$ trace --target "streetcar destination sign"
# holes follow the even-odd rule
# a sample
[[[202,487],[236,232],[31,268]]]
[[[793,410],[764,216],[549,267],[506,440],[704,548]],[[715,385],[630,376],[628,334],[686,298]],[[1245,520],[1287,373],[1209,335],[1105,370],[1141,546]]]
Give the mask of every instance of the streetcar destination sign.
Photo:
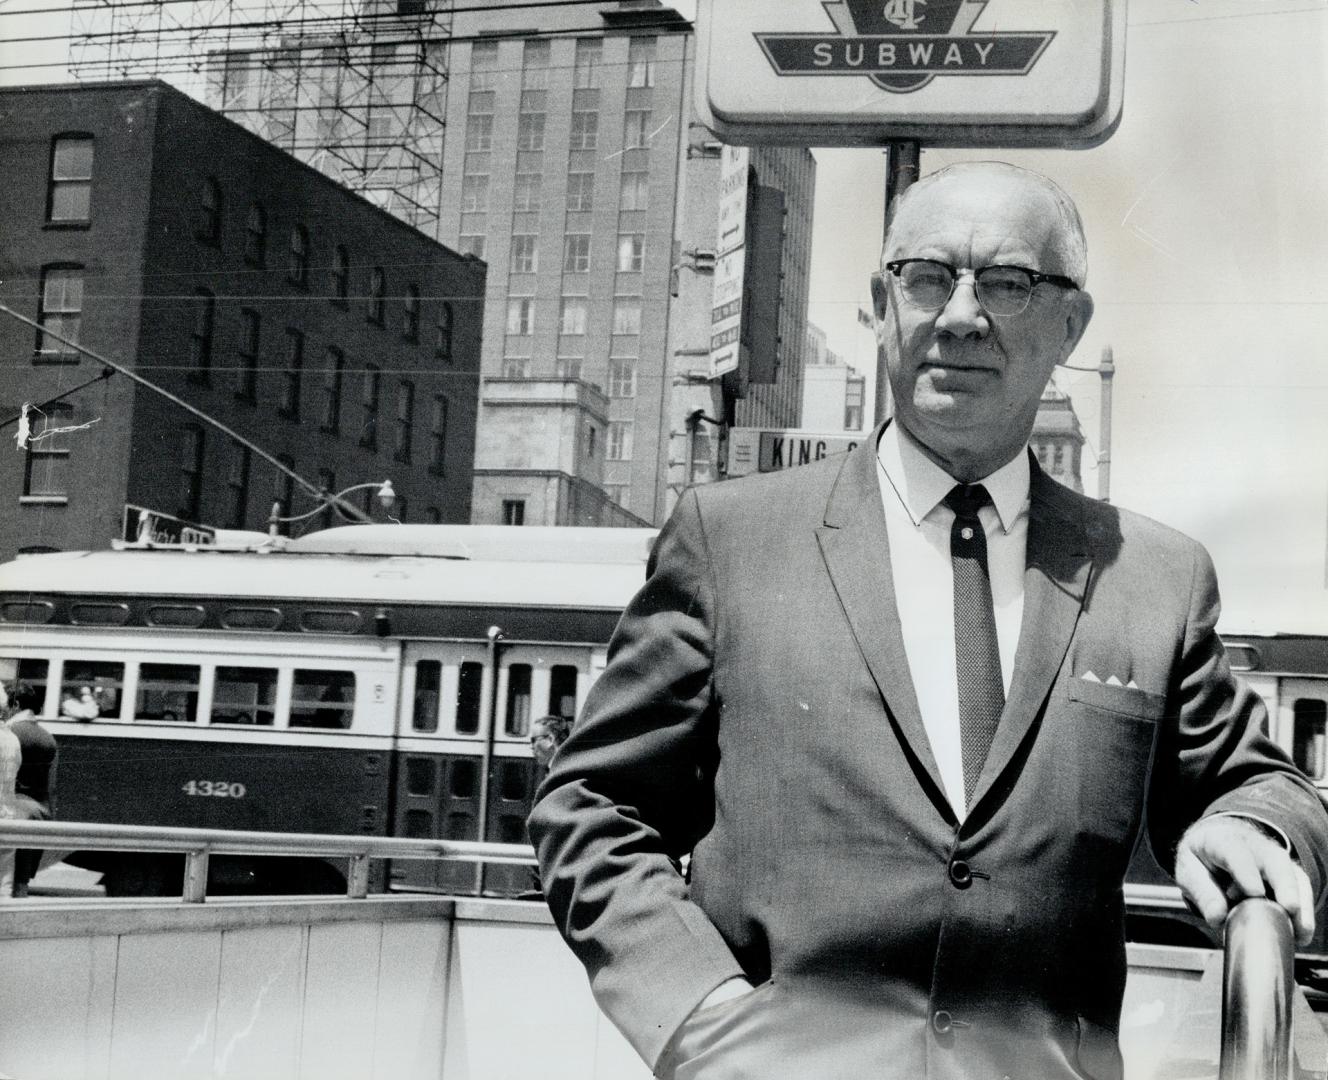
[[[699,0],[697,105],[705,122],[727,141],[740,144],[859,145],[908,138],[933,146],[1093,145],[1107,137],[1120,119],[1126,0],[816,0]]]
[[[732,478],[756,472],[771,472],[810,463],[854,449],[866,437],[861,434],[840,432],[824,433],[792,429],[731,428],[729,434],[729,450],[727,476]]]

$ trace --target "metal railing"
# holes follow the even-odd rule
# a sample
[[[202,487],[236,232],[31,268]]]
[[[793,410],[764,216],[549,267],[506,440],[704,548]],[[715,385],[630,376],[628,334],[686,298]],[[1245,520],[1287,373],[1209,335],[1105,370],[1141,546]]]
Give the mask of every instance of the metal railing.
[[[1289,917],[1279,905],[1267,899],[1248,899],[1235,906],[1226,922],[1222,1014],[1222,1039],[1219,1080],[1292,1080],[1291,1024],[1294,987],[1294,939]]]
[[[0,819],[0,847],[71,851],[122,851],[184,854],[185,862],[181,899],[197,904],[206,900],[209,857],[215,855],[288,856],[347,860],[347,897],[354,900],[367,897],[372,860],[446,860],[534,866],[536,861],[528,845],[467,841],[225,830],[45,821],[16,821]]]

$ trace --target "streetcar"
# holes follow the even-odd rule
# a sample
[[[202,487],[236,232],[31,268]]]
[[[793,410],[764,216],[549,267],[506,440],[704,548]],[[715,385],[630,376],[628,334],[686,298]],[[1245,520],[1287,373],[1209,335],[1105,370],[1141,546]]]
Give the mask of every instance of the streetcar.
[[[573,717],[606,660],[606,644],[625,604],[642,583],[654,530],[411,525],[332,528],[291,541],[259,535],[248,546],[171,549],[169,545],[117,544],[117,550],[30,555],[0,566],[0,676],[26,682],[40,702],[40,718],[60,745],[55,791],[57,817],[91,822],[523,842],[536,779],[529,744],[530,723],[543,714]],[[214,858],[209,888],[219,893],[332,892],[344,889],[344,867],[302,860]],[[529,868],[420,862],[393,864],[375,887],[516,895],[532,886]],[[66,861],[100,872],[108,895],[171,894],[181,887],[179,855],[75,852]]]

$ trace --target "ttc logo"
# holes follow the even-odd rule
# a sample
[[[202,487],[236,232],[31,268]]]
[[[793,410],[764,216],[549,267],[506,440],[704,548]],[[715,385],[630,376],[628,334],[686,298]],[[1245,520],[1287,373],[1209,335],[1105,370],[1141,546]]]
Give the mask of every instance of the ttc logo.
[[[972,32],[972,27],[989,0],[827,0],[822,4],[835,29],[834,33],[756,33],[756,37],[777,75],[865,76],[884,90],[901,93],[917,91],[939,75],[1026,75],[1055,36],[1055,32]]]

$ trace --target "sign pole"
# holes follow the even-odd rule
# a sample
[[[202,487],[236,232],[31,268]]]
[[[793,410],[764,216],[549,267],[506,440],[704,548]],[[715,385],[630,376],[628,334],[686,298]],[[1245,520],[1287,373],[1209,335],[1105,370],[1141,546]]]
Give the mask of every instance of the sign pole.
[[[882,245],[889,230],[899,196],[920,176],[921,143],[915,140],[899,140],[886,143],[887,162],[884,205]],[[878,341],[874,411],[875,422],[879,423],[887,414],[889,403],[889,385],[884,352]]]

